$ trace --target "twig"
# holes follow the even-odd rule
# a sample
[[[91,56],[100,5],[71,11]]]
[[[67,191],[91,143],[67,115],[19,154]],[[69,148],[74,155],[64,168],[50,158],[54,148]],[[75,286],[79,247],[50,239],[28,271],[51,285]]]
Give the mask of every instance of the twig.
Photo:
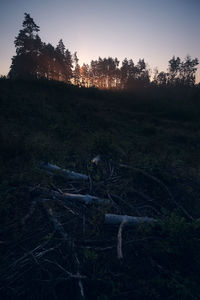
[[[32,216],[36,208],[37,202],[36,201],[32,201],[29,211],[24,217],[21,221],[21,224],[24,225],[25,225],[26,221]]]
[[[143,170],[129,166],[128,166],[124,164],[119,164],[120,167],[127,168],[135,171],[138,172],[151,179],[160,185],[167,193],[171,201],[176,204],[177,207],[182,210],[182,211],[189,219],[193,221],[194,219],[186,210],[184,207],[175,200],[170,190],[169,189],[161,180],[154,176],[149,174]]]
[[[65,269],[65,268],[61,266],[61,265],[54,261],[48,260],[50,259],[45,259],[44,261],[48,262],[55,265],[65,273],[67,274],[69,278],[78,279],[84,279],[88,277],[78,274],[73,274]]]
[[[117,251],[117,255],[118,259],[123,259],[122,246],[122,233],[123,227],[126,222],[127,221],[123,220],[120,225],[119,227],[118,234],[118,238]]]
[[[77,274],[78,284],[80,288],[80,293],[82,298],[84,299],[84,292],[82,282],[80,276],[81,276],[79,272],[80,263],[77,255],[74,249],[75,247],[74,243],[70,236],[66,233],[61,223],[57,220],[53,214],[53,213],[52,209],[45,208],[44,203],[43,206],[46,211],[50,221],[51,221],[56,231],[57,229],[58,231],[64,239],[64,240],[68,242],[69,247],[72,249],[73,257],[74,258],[73,260],[76,265],[77,269]]]
[[[80,173],[76,173],[76,172],[64,169],[55,165],[53,165],[49,163],[42,162],[41,164],[40,162],[40,167],[46,171],[48,173],[52,175],[60,175],[65,178],[67,179],[76,180],[88,180],[88,176]]]

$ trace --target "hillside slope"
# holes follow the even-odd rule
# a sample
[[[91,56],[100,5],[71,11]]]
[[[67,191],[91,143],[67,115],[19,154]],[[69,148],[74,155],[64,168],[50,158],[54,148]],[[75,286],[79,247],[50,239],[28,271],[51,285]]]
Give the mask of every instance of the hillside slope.
[[[59,191],[87,194],[110,200],[113,204],[90,208],[69,203],[68,212],[64,212],[57,203],[46,207],[47,211],[55,211],[56,220],[59,219],[64,229],[73,236],[74,245],[80,260],[80,271],[83,276],[84,298],[92,299],[199,299],[199,256],[200,244],[199,240],[200,190],[199,186],[200,178],[200,92],[198,88],[190,89],[152,89],[130,93],[79,88],[54,82],[42,81],[14,81],[0,79],[0,116],[1,120],[0,139],[0,179],[0,207],[2,228],[0,241],[2,270],[0,276],[0,292],[4,298],[48,299],[51,294],[52,299],[64,299],[64,295],[69,295],[69,300],[82,298],[77,278],[64,279],[63,268],[70,272],[74,273],[73,259],[65,240],[59,236],[60,231],[52,230],[47,217],[39,209],[32,214],[30,207],[34,207],[36,199],[46,197],[53,201],[52,192]],[[158,222],[157,226],[123,229],[123,260],[118,260],[116,250],[118,228],[105,227],[103,220],[105,213],[112,213],[154,217]],[[40,169],[40,162],[49,162],[64,168],[89,175],[90,182],[83,184],[64,180],[60,175],[50,176]],[[48,251],[44,259],[34,249],[40,244]],[[95,155],[101,155],[101,162],[96,166],[90,162]],[[22,258],[31,252],[35,263],[28,257],[25,262]]]

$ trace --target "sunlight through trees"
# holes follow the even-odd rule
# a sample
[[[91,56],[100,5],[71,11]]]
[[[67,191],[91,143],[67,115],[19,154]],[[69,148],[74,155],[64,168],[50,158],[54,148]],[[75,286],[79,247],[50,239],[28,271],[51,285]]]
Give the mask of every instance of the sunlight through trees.
[[[163,86],[177,86],[182,85],[187,86],[191,86],[195,85],[195,76],[197,69],[198,61],[197,57],[193,59],[188,55],[183,61],[178,57],[173,56],[169,63],[168,72],[159,72],[156,70],[152,81],[151,78],[151,72],[143,58],[135,64],[132,59],[125,58],[120,65],[120,61],[116,58],[109,57],[105,58],[98,57],[98,60],[92,60],[90,65],[84,63],[81,67],[76,51],[73,55],[65,46],[61,38],[55,48],[49,43],[42,42],[38,34],[39,28],[29,14],[25,13],[25,18],[22,25],[23,29],[21,29],[18,35],[15,39],[16,55],[12,58],[12,62],[8,76],[10,78],[44,78],[73,84],[82,87],[96,87],[102,89],[125,89],[127,90],[144,88],[150,85]]]

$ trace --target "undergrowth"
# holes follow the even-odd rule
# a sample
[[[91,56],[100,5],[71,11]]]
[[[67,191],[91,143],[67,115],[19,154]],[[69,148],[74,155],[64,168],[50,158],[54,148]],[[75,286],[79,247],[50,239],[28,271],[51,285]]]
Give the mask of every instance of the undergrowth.
[[[86,299],[106,300],[111,299],[199,299],[200,244],[199,240],[200,222],[199,186],[200,162],[199,148],[200,144],[200,91],[198,87],[187,89],[173,89],[151,88],[143,91],[128,93],[116,91],[100,91],[96,89],[79,88],[55,82],[43,81],[13,81],[1,78],[0,83],[0,118],[1,123],[0,134],[0,191],[1,237],[0,241],[1,253],[0,263],[6,271],[5,260],[7,265],[35,247],[38,241],[46,241],[50,243],[61,241],[43,221],[43,216],[38,213],[22,230],[20,222],[29,209],[32,198],[31,189],[38,186],[51,187],[62,189],[66,188],[66,183],[62,178],[49,176],[40,169],[40,161],[49,162],[74,171],[89,174],[93,183],[92,187],[75,187],[85,193],[90,193],[105,198],[110,197],[115,203],[115,212],[123,214],[147,215],[158,219],[158,225],[149,228],[143,225],[136,229],[124,229],[123,238],[124,259],[120,262],[116,254],[117,228],[106,230],[102,224],[104,214],[112,209],[108,207],[91,210],[88,214],[88,230],[83,238],[79,231],[83,225],[77,220],[71,228],[79,245],[78,252],[82,264],[81,271],[87,278],[84,283]],[[52,266],[47,277],[44,264],[43,271],[34,268],[28,275],[24,295],[18,297],[15,293],[15,285],[9,290],[8,283],[1,281],[0,293],[4,299],[15,299],[22,296],[28,299],[63,299],[67,292],[70,299],[79,299],[77,287],[73,280],[57,282],[54,278],[59,275]],[[96,166],[90,162],[95,155],[101,155],[101,162]],[[59,250],[67,261],[65,266],[70,268],[70,258],[64,256],[65,245]],[[56,249],[54,255],[50,258],[59,261],[59,254]],[[119,170],[119,164],[128,166]],[[113,171],[110,181],[105,181]],[[38,235],[42,225],[46,226]],[[67,188],[72,188],[69,181]],[[32,229],[33,237],[29,236]],[[100,250],[107,247],[107,251]],[[28,242],[22,242],[26,238]]]

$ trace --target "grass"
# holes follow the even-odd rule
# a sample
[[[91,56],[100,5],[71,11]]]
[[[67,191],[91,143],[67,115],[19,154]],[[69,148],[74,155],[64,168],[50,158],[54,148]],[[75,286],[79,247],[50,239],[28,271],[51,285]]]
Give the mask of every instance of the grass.
[[[102,91],[75,87],[56,82],[42,81],[13,81],[2,78],[0,82],[0,118],[1,122],[0,135],[0,207],[2,228],[6,228],[10,223],[17,222],[24,216],[30,205],[31,196],[27,191],[27,187],[38,185],[48,186],[52,183],[62,187],[63,182],[45,175],[39,168],[39,161],[47,161],[75,171],[94,174],[96,181],[102,180],[106,174],[104,164],[97,170],[89,164],[94,155],[101,154],[104,161],[109,161],[115,165],[121,163],[140,170],[164,182],[180,205],[194,218],[193,222],[175,204],[170,202],[165,191],[142,174],[128,170],[122,170],[120,184],[114,186],[112,192],[132,202],[128,203],[137,206],[137,197],[133,196],[136,190],[143,193],[156,200],[154,206],[162,215],[160,227],[149,231],[144,228],[140,231],[124,233],[124,239],[131,240],[133,233],[140,241],[127,249],[126,257],[123,264],[119,264],[115,257],[105,253],[100,254],[86,248],[80,253],[83,264],[83,269],[87,276],[106,279],[95,283],[95,290],[92,286],[92,281],[87,283],[88,299],[199,299],[199,250],[200,246],[198,237],[200,228],[199,222],[200,208],[199,200],[200,166],[199,148],[200,144],[200,88],[176,89],[150,88],[146,90],[129,93],[116,91]],[[91,220],[91,235],[101,235],[97,215],[95,220]],[[17,226],[10,238],[18,242],[22,236]],[[2,251],[2,261],[6,254]],[[7,238],[3,234],[2,239]],[[127,213],[125,207],[123,212]]]

